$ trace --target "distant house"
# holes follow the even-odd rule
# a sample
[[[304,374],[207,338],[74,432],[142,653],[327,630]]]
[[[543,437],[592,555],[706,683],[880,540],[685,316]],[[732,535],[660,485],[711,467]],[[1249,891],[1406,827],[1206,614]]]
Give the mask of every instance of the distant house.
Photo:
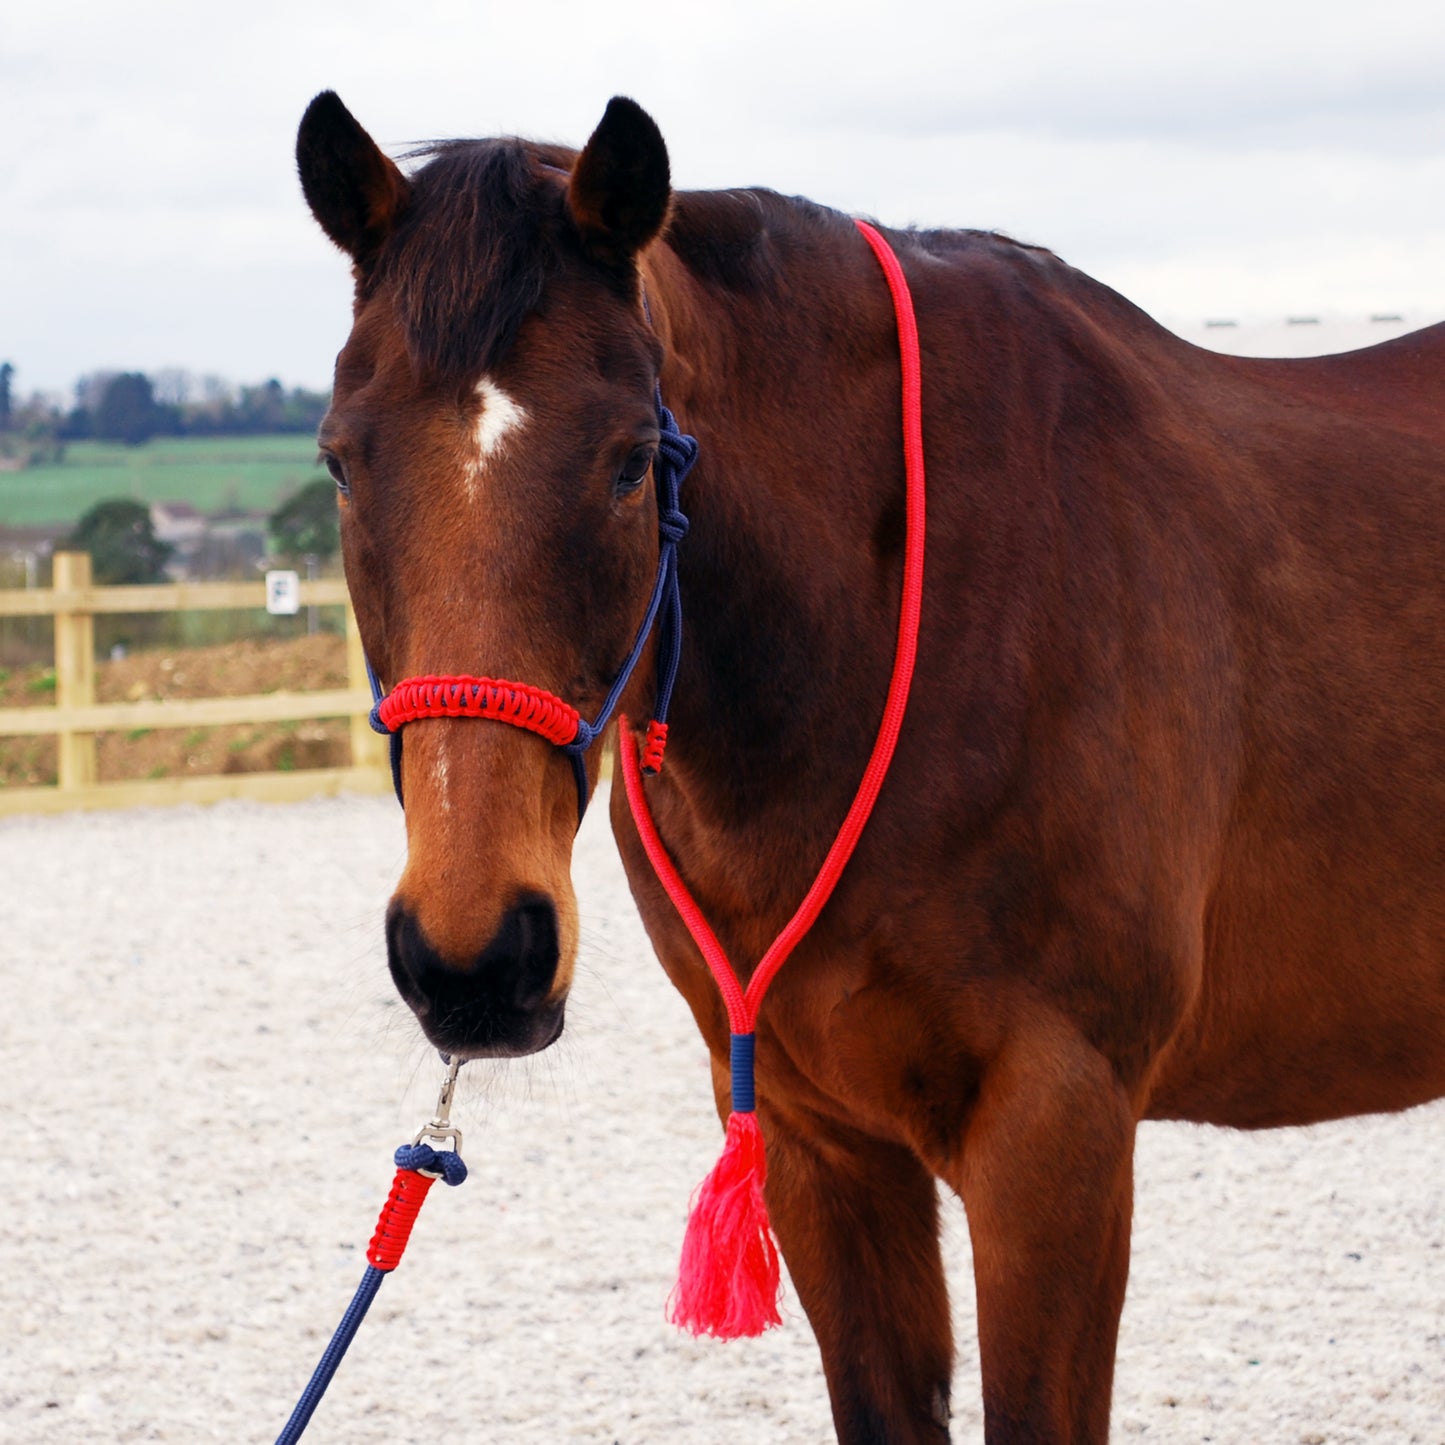
[[[210,575],[231,575],[247,570],[259,570],[264,564],[268,549],[268,514],[227,507],[210,516],[206,553],[206,561]]]
[[[194,574],[193,562],[204,546],[207,533],[207,517],[192,504],[182,501],[152,502],[149,511],[152,525],[156,538],[173,549],[165,568],[166,574],[173,580],[182,580]]]
[[[191,548],[205,536],[208,524],[206,516],[190,503],[181,501],[151,503],[150,514],[153,529],[158,540],[169,543],[179,552]]]
[[[205,514],[188,502],[172,501],[152,504],[150,514],[156,537],[175,549],[165,570],[175,580],[252,575],[262,565],[266,552],[267,514],[229,507],[213,514]]]

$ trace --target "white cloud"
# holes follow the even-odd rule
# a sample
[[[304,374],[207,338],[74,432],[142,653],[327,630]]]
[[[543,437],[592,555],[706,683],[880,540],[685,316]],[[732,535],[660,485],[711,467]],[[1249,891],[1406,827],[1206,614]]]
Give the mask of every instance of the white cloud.
[[[1097,0],[1090,4],[864,3],[662,3],[537,0],[527,6],[445,0],[294,4],[257,0],[236,11],[163,0],[126,6],[58,0],[7,11],[0,47],[6,142],[0,165],[0,351],[20,366],[20,386],[61,387],[97,364],[186,367],[323,385],[346,325],[346,267],[305,214],[291,161],[295,123],[314,92],[334,87],[377,139],[395,148],[440,135],[516,132],[581,143],[613,92],[633,93],[663,125],[680,185],[766,184],[890,221],[998,228],[1047,245],[1161,315],[1400,309],[1445,315],[1445,89],[1445,33],[1435,4]]]

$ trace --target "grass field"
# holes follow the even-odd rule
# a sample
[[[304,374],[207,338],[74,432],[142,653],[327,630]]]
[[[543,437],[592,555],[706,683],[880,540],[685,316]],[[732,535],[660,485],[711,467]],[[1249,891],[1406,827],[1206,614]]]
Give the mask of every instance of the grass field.
[[[230,506],[269,512],[300,485],[324,474],[316,465],[316,445],[308,434],[243,437],[158,439],[139,447],[97,442],[69,443],[63,461],[0,475],[0,526],[40,526],[71,523],[97,501],[126,496],[144,502],[185,501],[206,512]]]

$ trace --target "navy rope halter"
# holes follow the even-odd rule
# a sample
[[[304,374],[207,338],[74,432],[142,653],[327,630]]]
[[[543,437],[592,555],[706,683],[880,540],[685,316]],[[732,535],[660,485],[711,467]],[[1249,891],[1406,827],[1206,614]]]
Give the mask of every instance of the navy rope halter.
[[[642,655],[655,624],[659,627],[656,696],[649,731],[651,772],[660,766],[666,723],[681,654],[682,614],[676,552],[690,525],[678,502],[681,485],[697,459],[697,439],[681,432],[671,411],[663,404],[659,386],[656,401],[660,437],[653,465],[658,511],[659,553],[657,574],[648,607],[631,648],[594,720],[589,723],[560,698],[525,685],[487,678],[418,678],[402,682],[387,695],[368,658],[367,671],[374,703],[369,719],[374,730],[389,736],[392,780],[399,804],[404,806],[401,777],[402,725],[426,716],[478,716],[511,723],[542,734],[567,754],[575,776],[579,825],[589,802],[585,754],[606,727]]]

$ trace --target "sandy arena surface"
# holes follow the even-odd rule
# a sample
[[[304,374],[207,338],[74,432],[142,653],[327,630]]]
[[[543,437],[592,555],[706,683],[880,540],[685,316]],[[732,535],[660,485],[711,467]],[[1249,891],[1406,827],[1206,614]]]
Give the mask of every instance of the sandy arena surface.
[[[11,1099],[9,1216],[0,1232],[0,1440],[22,1445],[273,1440],[362,1273],[364,1247],[391,1179],[390,1152],[429,1116],[441,1071],[386,977],[380,919],[405,850],[398,810],[390,800],[337,799],[283,807],[244,804],[0,821],[0,907],[6,941],[0,1063]],[[832,1438],[815,1345],[795,1302],[783,1330],[733,1345],[691,1341],[662,1318],[690,1191],[714,1160],[719,1139],[701,1041],[647,948],[598,802],[578,843],[585,949],[562,1043],[536,1059],[464,1070],[457,1112],[473,1177],[458,1190],[434,1189],[401,1269],[391,1277],[305,1438],[316,1445],[411,1441],[816,1445]],[[1113,1437],[1178,1442],[1445,1443],[1445,1107],[1408,1114],[1256,1136],[1151,1124],[1141,1130],[1134,1271],[1121,1339]],[[958,1339],[954,1440],[982,1439],[968,1245],[956,1204],[949,1241]]]

